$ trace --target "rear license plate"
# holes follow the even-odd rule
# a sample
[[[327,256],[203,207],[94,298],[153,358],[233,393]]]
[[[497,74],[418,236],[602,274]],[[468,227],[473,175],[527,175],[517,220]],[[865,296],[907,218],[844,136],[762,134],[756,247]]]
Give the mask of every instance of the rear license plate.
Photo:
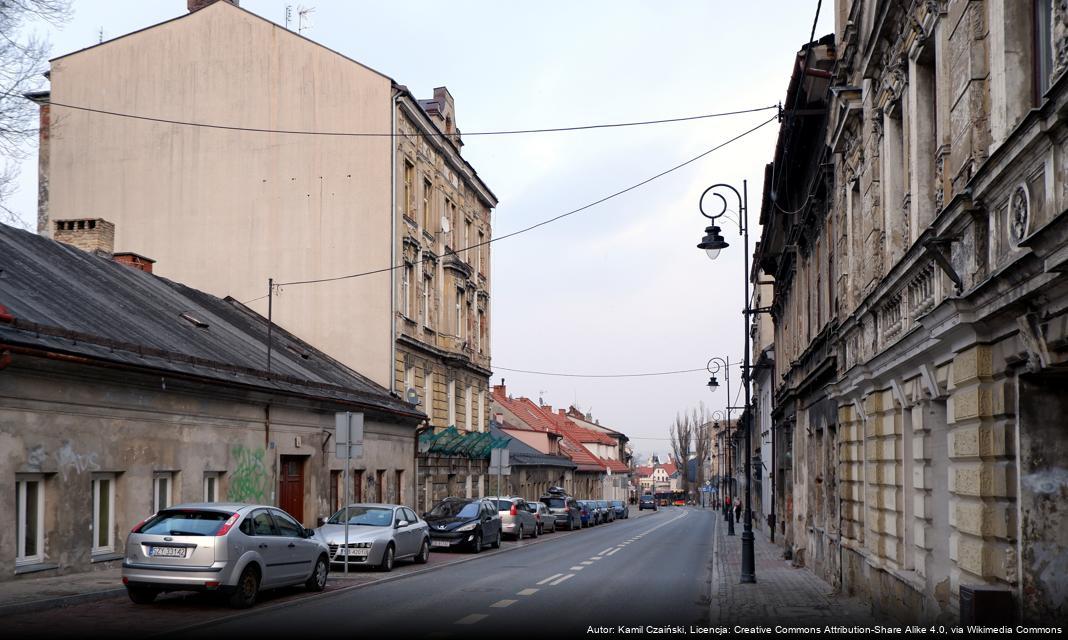
[[[149,555],[155,557],[165,557],[186,558],[186,548],[178,547],[172,547],[154,546],[149,548]]]
[[[431,540],[431,546],[436,547],[450,547],[450,542],[446,540]]]

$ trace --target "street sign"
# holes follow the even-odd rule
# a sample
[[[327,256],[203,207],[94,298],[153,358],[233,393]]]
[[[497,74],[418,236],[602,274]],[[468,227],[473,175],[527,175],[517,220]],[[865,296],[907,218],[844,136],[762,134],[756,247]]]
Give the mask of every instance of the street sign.
[[[363,453],[364,413],[338,412],[335,416],[335,432],[336,456],[342,459],[361,458]]]
[[[490,463],[488,471],[490,474],[503,475],[510,475],[509,456],[509,450],[505,448],[496,448],[491,450]]]

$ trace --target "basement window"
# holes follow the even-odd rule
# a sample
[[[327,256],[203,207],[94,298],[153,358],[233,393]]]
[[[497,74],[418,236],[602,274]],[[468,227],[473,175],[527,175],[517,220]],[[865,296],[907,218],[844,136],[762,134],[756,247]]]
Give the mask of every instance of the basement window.
[[[187,321],[192,324],[198,328],[202,329],[206,329],[210,326],[208,323],[194,316],[188,312],[184,312],[179,316],[183,319]]]

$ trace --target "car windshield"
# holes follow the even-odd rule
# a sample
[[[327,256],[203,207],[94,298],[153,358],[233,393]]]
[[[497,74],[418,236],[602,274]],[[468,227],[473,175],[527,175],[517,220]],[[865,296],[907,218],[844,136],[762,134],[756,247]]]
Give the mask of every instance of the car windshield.
[[[621,507],[623,506],[622,501],[617,501],[619,500],[615,501],[611,501],[613,502],[611,504],[616,507]]]
[[[566,508],[566,503],[565,499],[561,498],[545,498],[541,501],[551,508]]]
[[[644,502],[652,502],[653,500],[654,499],[650,496],[642,496],[641,501]]]
[[[393,510],[389,508],[378,507],[350,506],[348,509],[348,524],[353,525],[376,526],[390,526],[392,523]],[[345,524],[345,509],[343,508],[328,519],[328,524]]]
[[[233,514],[225,512],[201,510],[171,510],[158,513],[143,524],[139,530],[140,534],[179,536],[214,536],[219,529]]]
[[[476,502],[471,502],[452,500],[446,500],[437,504],[428,514],[432,517],[444,517],[473,518],[478,516],[479,512],[479,504]]]

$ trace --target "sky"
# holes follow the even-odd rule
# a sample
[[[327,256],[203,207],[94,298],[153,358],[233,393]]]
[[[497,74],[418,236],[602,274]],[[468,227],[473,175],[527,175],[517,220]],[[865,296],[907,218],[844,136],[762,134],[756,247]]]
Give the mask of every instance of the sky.
[[[743,249],[736,223],[720,219],[729,246],[714,262],[696,248],[707,222],[697,210],[701,193],[713,183],[748,184],[751,246],[758,240],[763,166],[771,160],[778,124],[773,123],[683,168],[618,197],[539,229],[492,244],[491,341],[495,385],[504,377],[509,392],[564,408],[573,403],[607,426],[627,434],[638,454],[669,453],[668,431],[676,415],[703,403],[708,410],[723,410],[728,402],[724,386],[710,394],[703,368],[713,355],[740,361],[743,350]],[[304,35],[392,77],[419,97],[431,97],[434,87],[446,85],[455,99],[456,123],[461,132],[643,121],[766,107],[783,101],[795,53],[808,40],[817,3],[809,0],[563,1],[520,3],[483,0],[381,2],[306,0],[303,5],[277,0],[240,0],[241,7],[283,24],[286,6],[313,8]],[[770,119],[774,111],[649,126],[512,136],[466,137],[463,154],[500,200],[493,216],[493,234],[499,236],[575,209],[656,175]],[[74,0],[72,19],[60,29],[41,24],[30,27],[51,41],[53,55],[59,55],[160,22],[186,13],[186,0]],[[19,188],[8,204],[33,229],[36,216],[36,151],[24,162]],[[634,378],[574,378],[518,373],[497,368],[578,374],[624,374],[700,369],[694,373]],[[829,1],[822,7],[815,38],[834,31]],[[732,392],[741,375],[732,370]]]

